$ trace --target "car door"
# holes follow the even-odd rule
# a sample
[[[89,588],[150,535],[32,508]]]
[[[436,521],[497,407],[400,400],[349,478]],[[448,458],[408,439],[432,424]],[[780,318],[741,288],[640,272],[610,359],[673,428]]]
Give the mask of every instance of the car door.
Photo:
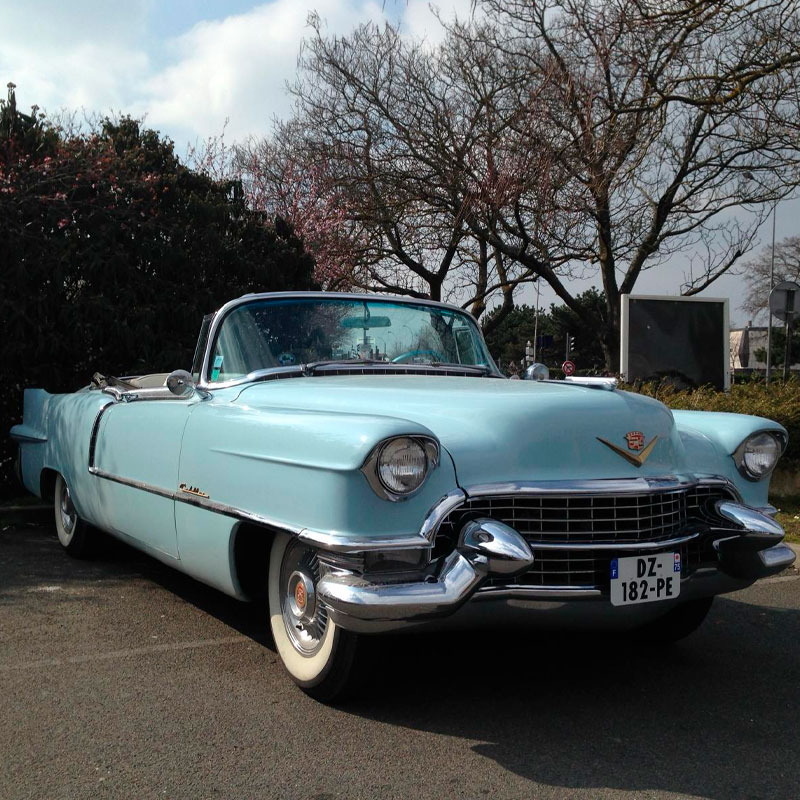
[[[182,437],[189,415],[199,400],[196,395],[186,399],[165,392],[157,398],[122,400],[111,404],[102,415],[96,433],[90,467],[98,482],[100,524],[104,527],[164,556],[178,558],[174,504]]]

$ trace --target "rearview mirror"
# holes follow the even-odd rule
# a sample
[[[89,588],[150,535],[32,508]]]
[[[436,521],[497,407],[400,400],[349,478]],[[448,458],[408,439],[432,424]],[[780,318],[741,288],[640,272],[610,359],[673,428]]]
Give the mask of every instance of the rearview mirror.
[[[341,327],[346,328],[365,329],[389,327],[392,325],[390,318],[385,316],[371,316],[369,317],[351,317],[343,318],[340,323]]]

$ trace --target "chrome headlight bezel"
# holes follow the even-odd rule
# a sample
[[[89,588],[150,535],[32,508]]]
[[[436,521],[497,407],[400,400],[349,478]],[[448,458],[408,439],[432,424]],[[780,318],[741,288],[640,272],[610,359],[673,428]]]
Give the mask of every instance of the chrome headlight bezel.
[[[440,451],[440,446],[437,440],[429,436],[414,434],[391,436],[378,443],[371,451],[361,468],[370,486],[379,497],[394,502],[405,500],[417,494],[424,486],[430,474],[439,465]],[[422,479],[417,486],[406,492],[397,491],[386,485],[380,476],[381,458],[388,447],[403,440],[409,440],[421,447],[425,455],[425,471]]]
[[[733,454],[733,458],[738,470],[743,477],[750,481],[756,482],[768,477],[773,472],[785,449],[787,442],[787,437],[782,431],[778,431],[774,430],[759,430],[750,434],[742,441]],[[759,438],[769,436],[774,441],[776,448],[776,453],[772,464],[762,471],[758,471],[748,464],[747,456],[750,448]]]

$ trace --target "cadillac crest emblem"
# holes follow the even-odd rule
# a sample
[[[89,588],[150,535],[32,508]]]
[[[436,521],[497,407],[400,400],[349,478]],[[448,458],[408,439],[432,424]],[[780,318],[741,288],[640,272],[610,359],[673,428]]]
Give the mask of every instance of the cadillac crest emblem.
[[[631,431],[626,434],[624,438],[626,439],[628,445],[628,449],[638,451],[643,449],[645,442],[645,438],[643,433],[639,431]]]
[[[601,437],[596,437],[596,439],[611,449],[617,454],[637,468],[643,466],[655,447],[659,437],[655,436],[650,442],[645,445],[645,437],[642,431],[630,431],[624,437],[628,446],[628,450],[626,450]],[[634,453],[628,451],[636,451]]]

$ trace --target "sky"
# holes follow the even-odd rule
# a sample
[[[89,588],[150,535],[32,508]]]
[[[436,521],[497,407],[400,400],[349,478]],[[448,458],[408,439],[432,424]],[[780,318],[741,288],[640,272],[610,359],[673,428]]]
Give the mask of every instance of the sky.
[[[307,23],[309,12],[318,12],[330,33],[345,33],[364,21],[400,20],[406,33],[435,41],[442,33],[425,0],[277,0],[261,4],[236,0],[116,0],[60,0],[0,0],[0,80],[17,84],[18,105],[24,109],[35,103],[49,111],[83,108],[101,114],[118,111],[146,117],[148,124],[173,138],[178,148],[223,132],[232,140],[267,133],[274,118],[289,115],[291,101],[285,85],[294,78],[300,42],[310,32]],[[439,5],[445,15],[469,13],[470,0],[447,0]]]
[[[0,0],[0,81],[16,83],[18,106],[24,111],[34,104],[50,112],[85,109],[88,114],[124,113],[146,118],[147,125],[174,139],[178,153],[224,131],[227,142],[268,134],[275,118],[288,117],[292,104],[285,85],[293,79],[302,38],[309,35],[308,14],[317,11],[330,33],[345,34],[362,21],[399,21],[405,34],[435,43],[442,33],[427,0],[279,0],[258,4],[244,0],[43,0]],[[644,274],[636,287],[637,294],[677,294],[688,269],[688,261],[678,258],[672,265]],[[746,316],[738,308],[745,292],[741,276],[725,276],[702,294],[713,297],[730,297],[731,324],[745,324]],[[782,202],[777,208],[777,239],[800,233],[800,200]],[[472,0],[441,0],[436,4],[444,18],[469,14]],[[758,233],[762,246],[770,243],[772,229],[769,220]],[[542,288],[540,302],[546,308],[556,299],[551,290]],[[580,291],[596,282],[591,280],[569,284],[572,291]],[[528,288],[520,301],[534,303],[535,292]]]

